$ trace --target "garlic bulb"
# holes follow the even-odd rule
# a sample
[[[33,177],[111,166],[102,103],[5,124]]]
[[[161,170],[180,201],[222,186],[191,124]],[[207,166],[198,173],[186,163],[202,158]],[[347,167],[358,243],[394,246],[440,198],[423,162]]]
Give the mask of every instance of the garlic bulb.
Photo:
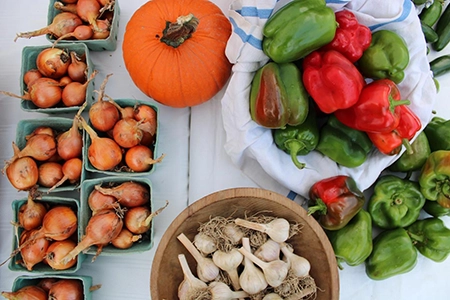
[[[178,288],[178,295],[179,299],[184,300],[189,298],[187,296],[197,289],[207,289],[207,284],[196,277],[192,273],[187,262],[186,258],[184,254],[179,254],[178,257],[184,276],[184,279]]]
[[[257,249],[255,250],[254,255],[260,259],[266,262],[272,261],[280,258],[280,244],[271,239],[269,239]]]
[[[290,225],[286,219],[282,218],[277,218],[273,220],[266,224],[259,223],[255,222],[251,222],[240,218],[236,218],[235,221],[236,224],[247,228],[262,232],[267,234],[270,238],[279,243],[286,241],[289,237]]]
[[[217,250],[217,248],[215,244],[213,239],[205,234],[205,233],[200,232],[194,236],[193,244],[194,244],[199,251],[205,255],[210,254]]]
[[[230,223],[226,225],[225,225],[223,229],[223,232],[225,236],[229,238],[233,245],[239,244],[244,236],[244,232],[235,224],[234,223]]]
[[[183,244],[188,251],[194,258],[197,262],[197,268],[196,268],[198,276],[202,281],[207,282],[211,281],[218,277],[219,273],[219,269],[214,263],[211,258],[204,257],[188,238],[182,233],[177,236],[178,240]]]
[[[264,290],[268,285],[268,284],[262,271],[257,267],[253,263],[250,259],[244,257],[244,268],[239,277],[239,282],[242,289],[251,295],[256,294]],[[251,251],[249,239],[244,237],[242,240],[242,246],[250,252]]]
[[[229,287],[229,286],[222,282],[216,281],[209,283],[209,292],[210,292],[212,296],[211,300],[228,300],[233,299],[244,298],[250,296],[244,291],[232,291]]]
[[[232,285],[235,290],[239,290],[241,288],[239,282],[239,277],[237,269],[243,261],[243,255],[234,247],[230,252],[226,252],[218,250],[213,253],[212,258],[213,262],[221,269],[227,273],[230,278]]]
[[[286,260],[290,267],[290,268],[297,277],[303,277],[309,275],[309,274],[311,267],[310,263],[307,259],[292,252],[291,252],[286,243],[282,243],[281,246],[281,250],[284,255],[285,260]]]
[[[269,293],[264,296],[262,300],[283,300],[283,298],[277,294],[275,293]]]

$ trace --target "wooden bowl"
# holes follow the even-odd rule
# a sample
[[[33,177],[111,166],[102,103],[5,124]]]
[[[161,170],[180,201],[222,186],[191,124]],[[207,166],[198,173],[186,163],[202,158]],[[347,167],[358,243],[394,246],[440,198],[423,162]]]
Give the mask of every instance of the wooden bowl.
[[[312,265],[310,273],[319,288],[316,300],[339,300],[339,277],[337,264],[331,244],[323,230],[313,217],[307,215],[306,210],[291,200],[279,194],[266,190],[255,188],[238,188],[220,191],[209,195],[191,204],[176,217],[162,237],[156,251],[152,266],[150,280],[151,299],[155,300],[172,299],[178,299],[177,290],[183,279],[183,274],[177,256],[181,253],[185,254],[195,276],[195,261],[176,237],[183,232],[192,242],[200,223],[207,222],[211,217],[218,216],[229,217],[232,213],[232,217],[241,217],[261,212],[265,214],[284,218],[291,222],[297,222],[303,225],[300,233],[288,240],[294,248],[296,253],[308,259]]]

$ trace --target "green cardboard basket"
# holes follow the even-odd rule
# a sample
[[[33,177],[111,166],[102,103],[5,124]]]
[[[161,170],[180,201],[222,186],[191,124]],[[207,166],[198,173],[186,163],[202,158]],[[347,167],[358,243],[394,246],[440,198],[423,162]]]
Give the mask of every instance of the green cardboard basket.
[[[26,136],[30,134],[37,128],[41,126],[48,126],[54,129],[56,133],[60,133],[68,130],[72,127],[73,119],[60,117],[46,117],[48,118],[32,119],[23,119],[18,122],[16,132],[16,143],[19,148],[22,149],[25,147],[26,141]],[[72,191],[79,188],[82,181],[85,177],[85,171],[83,167],[80,182],[76,184],[71,184],[68,180],[60,186],[55,188],[52,192],[59,192]],[[47,192],[50,188],[43,187],[39,187],[38,190],[43,192]]]
[[[27,88],[23,80],[24,74],[31,69],[36,69],[36,59],[40,52],[52,46],[50,45],[40,46],[25,46],[22,51],[22,60],[20,80],[20,85],[21,95],[24,95]],[[80,106],[67,107],[62,105],[50,108],[40,108],[36,106],[30,100],[21,100],[21,106],[22,110],[30,112],[37,112],[51,114],[63,114],[67,113],[74,114],[80,109]],[[79,43],[64,43],[66,44],[57,45],[56,48],[63,49],[69,52],[75,51],[79,55],[85,55],[88,72],[88,79],[94,71],[94,66],[91,60],[89,50],[86,45]],[[86,93],[86,98],[87,104],[86,109],[88,109],[94,100],[94,79],[88,85]]]
[[[111,24],[110,33],[109,37],[105,39],[100,39],[96,40],[92,39],[88,40],[62,40],[58,41],[58,45],[61,45],[67,43],[85,44],[90,50],[95,51],[112,51],[116,50],[117,46],[117,41],[119,24],[120,16],[120,9],[119,5],[118,0],[115,0],[115,3],[113,13],[113,19]],[[47,17],[47,25],[51,24],[54,18],[60,11],[54,8],[54,4],[58,0],[50,0]],[[57,40],[52,36],[47,33],[46,37],[52,44]]]
[[[109,185],[118,185],[124,182],[133,181],[148,186],[150,193],[149,205],[152,211],[156,210],[153,204],[152,185],[149,179],[137,177],[120,177],[111,176],[105,177],[84,180],[81,187],[81,197],[80,195],[81,208],[83,212],[80,222],[81,230],[81,234],[85,235],[85,229],[88,223],[92,213],[88,205],[88,198],[90,194],[94,189],[96,185],[108,186]],[[103,247],[100,256],[114,256],[126,254],[141,253],[150,250],[153,246],[154,227],[152,221],[150,229],[147,233],[142,234],[142,238],[138,241],[134,243],[132,247],[127,249],[119,249],[110,244]],[[86,252],[87,255],[95,255],[98,247],[92,246]]]
[[[54,270],[49,265],[42,262],[35,265],[31,271],[28,271],[25,267],[20,264],[21,256],[19,252],[18,254],[11,258],[8,267],[12,271],[24,272],[34,274],[55,274],[74,273],[80,269],[82,263],[87,256],[83,253],[79,253],[76,264],[70,268],[63,270]],[[82,212],[80,204],[78,200],[71,198],[48,196],[44,195],[39,201],[44,202],[50,205],[62,205],[71,207],[76,213],[78,221],[76,234],[78,243],[81,239],[82,226],[81,222]],[[18,213],[21,206],[27,202],[27,199],[21,199],[12,201],[13,218],[14,218],[13,222],[18,223]],[[18,246],[18,241],[23,231],[23,228],[17,228],[17,233],[13,234],[12,247],[13,252]]]

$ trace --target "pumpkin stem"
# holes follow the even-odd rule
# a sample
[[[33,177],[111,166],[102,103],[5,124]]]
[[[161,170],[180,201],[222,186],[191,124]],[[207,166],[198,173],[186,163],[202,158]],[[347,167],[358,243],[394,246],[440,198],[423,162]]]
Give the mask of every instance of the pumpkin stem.
[[[163,31],[163,35],[160,41],[165,43],[170,46],[176,48],[182,44],[186,40],[191,37],[192,33],[194,33],[200,21],[191,13],[189,15],[183,16],[178,17],[176,22],[166,21],[166,26]]]

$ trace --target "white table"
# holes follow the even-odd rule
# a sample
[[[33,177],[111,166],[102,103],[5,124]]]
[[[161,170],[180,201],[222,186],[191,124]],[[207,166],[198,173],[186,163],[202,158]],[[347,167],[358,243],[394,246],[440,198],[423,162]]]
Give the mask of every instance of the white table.
[[[149,277],[153,256],[161,236],[174,218],[189,204],[210,193],[227,188],[251,186],[258,187],[256,183],[232,164],[224,149],[225,134],[222,125],[220,100],[223,90],[209,102],[193,108],[177,109],[159,106],[161,124],[159,140],[159,149],[166,154],[166,158],[149,177],[153,184],[154,203],[156,207],[162,206],[166,200],[171,201],[169,205],[154,221],[154,247],[148,252],[120,257],[101,256],[92,264],[88,256],[77,274],[92,276],[94,284],[102,284],[102,288],[93,293],[93,299],[150,299]],[[380,282],[372,281],[365,275],[363,266],[347,267],[340,272],[341,292],[341,300],[361,299],[434,299],[439,300],[448,299],[450,287],[447,283],[450,266],[450,260],[439,264],[420,257],[416,268],[410,273]],[[48,1],[2,0],[0,4],[0,69],[0,89],[20,94],[19,81],[22,48],[27,45],[47,45],[48,41],[43,37],[13,42],[16,33],[40,28],[46,23]],[[114,98],[125,98],[148,99],[134,85],[125,69],[122,57],[121,46],[125,25],[135,10],[143,4],[144,0],[121,0],[120,4],[121,12],[117,50],[113,52],[91,52],[92,61],[100,72],[96,79],[96,84],[100,84],[106,74],[113,73],[105,91]],[[0,95],[0,128],[2,140],[0,160],[4,161],[12,156],[11,143],[14,139],[17,122],[22,119],[47,117],[46,115],[23,112],[20,108],[20,100]],[[11,251],[12,229],[10,222],[12,218],[11,201],[26,197],[26,193],[16,191],[4,176],[0,176],[0,260],[5,259]],[[440,115],[450,118],[450,111],[446,105],[446,95],[450,95],[450,75],[440,78],[441,88],[436,109]],[[6,265],[0,268],[0,291],[10,291],[14,278],[27,273],[11,272]],[[268,182],[260,187],[288,195],[288,191],[274,182]],[[214,1],[226,14],[230,0],[216,0]],[[257,174],[253,174],[252,178],[256,180]]]

